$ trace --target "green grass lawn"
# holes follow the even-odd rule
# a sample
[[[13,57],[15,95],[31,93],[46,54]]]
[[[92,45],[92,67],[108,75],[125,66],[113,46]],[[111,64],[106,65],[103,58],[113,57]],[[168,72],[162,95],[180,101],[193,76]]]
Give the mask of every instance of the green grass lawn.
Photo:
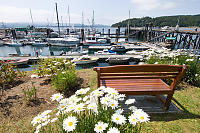
[[[142,132],[163,133],[196,133],[200,132],[200,88],[195,87],[188,85],[184,86],[186,87],[180,87],[182,88],[176,91],[175,90],[174,99],[179,102],[178,103],[174,102],[177,106],[179,106],[182,111],[181,113],[161,114],[154,114],[150,116],[151,121],[148,123],[144,124],[142,128]],[[30,116],[30,117],[22,119],[23,120],[12,122],[14,121],[7,122],[3,124],[0,125],[0,132],[33,132],[34,128],[33,129],[30,123],[30,122],[34,116]],[[90,69],[87,69],[83,70],[79,70],[78,72],[81,77],[82,78],[87,81],[88,81],[87,85],[94,89],[96,88],[96,72]]]

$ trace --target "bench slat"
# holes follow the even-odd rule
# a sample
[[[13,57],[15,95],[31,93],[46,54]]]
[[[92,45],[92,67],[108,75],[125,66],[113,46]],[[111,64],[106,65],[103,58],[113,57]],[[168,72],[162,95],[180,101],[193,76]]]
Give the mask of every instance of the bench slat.
[[[131,72],[127,73],[101,73],[100,76],[136,76],[139,75],[137,76],[142,75],[178,75],[179,72],[145,72],[147,73],[141,72]]]
[[[104,67],[101,67],[101,73],[108,73],[112,72],[113,73],[130,72],[180,72],[182,70],[182,66],[180,65],[171,65],[155,64],[157,65],[153,64],[145,64],[143,65],[120,65]],[[95,67],[94,70],[97,71],[98,69],[98,67]]]
[[[169,78],[173,78],[177,77],[173,75],[161,76],[155,76],[151,75],[149,76],[101,76],[100,78],[101,80],[108,79],[114,79],[112,80],[119,79],[160,79]]]

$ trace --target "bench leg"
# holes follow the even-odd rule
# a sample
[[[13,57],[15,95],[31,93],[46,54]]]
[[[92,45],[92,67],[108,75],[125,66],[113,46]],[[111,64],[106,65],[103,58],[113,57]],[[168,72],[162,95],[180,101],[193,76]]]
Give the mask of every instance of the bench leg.
[[[171,103],[171,101],[173,96],[173,92],[172,94],[168,94],[167,97],[165,104],[165,109],[168,110]]]

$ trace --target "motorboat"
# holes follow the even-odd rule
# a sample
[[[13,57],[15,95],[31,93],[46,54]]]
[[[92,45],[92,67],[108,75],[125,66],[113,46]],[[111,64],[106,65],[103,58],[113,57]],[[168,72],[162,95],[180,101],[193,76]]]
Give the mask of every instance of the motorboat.
[[[30,54],[9,54],[10,57],[30,57],[32,55]]]
[[[17,59],[15,60],[8,60],[4,63],[6,63],[17,66],[22,65],[27,65],[29,60],[30,59]]]
[[[120,45],[112,45],[110,49],[111,51],[118,52],[126,52],[126,48],[124,46]]]
[[[118,64],[129,64],[129,62],[130,58],[128,57],[110,57],[112,58],[108,58],[107,60],[109,64],[115,64],[113,65]]]
[[[18,47],[22,46],[22,43],[18,42],[15,40],[10,40],[12,41],[6,42],[6,45],[13,47],[11,46],[15,47]]]
[[[96,63],[99,58],[97,57],[93,57],[86,55],[84,55],[76,59],[74,59],[71,61],[77,65],[81,65],[88,64]]]
[[[129,55],[142,55],[143,53],[143,51],[139,52],[135,50],[130,50],[132,51],[127,51],[126,54]]]
[[[77,51],[79,52],[74,51],[76,52],[70,51],[66,52],[61,52],[61,54],[59,55],[66,56],[80,56],[85,54],[87,52],[81,52]]]
[[[94,52],[94,55],[115,55],[117,53],[113,51],[112,51],[109,49],[103,49],[105,50],[101,51]]]
[[[96,35],[88,35],[85,37],[85,41],[82,42],[83,45],[90,46],[99,46],[104,45],[102,46],[106,45],[110,45],[107,43],[107,39],[103,37],[98,34],[94,34]]]
[[[31,45],[34,46],[47,46],[48,44],[48,42],[43,42],[43,41],[39,39],[34,41],[33,41]]]

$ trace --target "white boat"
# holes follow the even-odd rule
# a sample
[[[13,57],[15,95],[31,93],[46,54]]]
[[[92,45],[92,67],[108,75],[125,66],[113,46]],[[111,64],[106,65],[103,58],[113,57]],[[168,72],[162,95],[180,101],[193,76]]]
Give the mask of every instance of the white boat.
[[[80,56],[84,54],[80,52],[75,52],[69,51],[67,52],[63,52],[59,55],[66,56]]]
[[[74,46],[79,44],[80,42],[81,41],[77,38],[73,37],[66,37],[64,38],[48,38],[47,41],[48,43],[54,46]]]
[[[32,42],[32,46],[47,46],[49,44],[46,42],[41,41],[43,40],[36,40]]]
[[[96,63],[99,58],[97,57],[91,57],[87,55],[84,55],[80,57],[80,58],[72,60],[72,62],[76,64],[76,65],[80,65],[89,64]]]
[[[143,53],[144,52],[139,52],[135,50],[130,50],[132,51],[127,51],[126,54],[131,55],[142,55]]]
[[[96,35],[88,35],[85,37],[85,41],[81,42],[84,44],[82,45],[91,46],[99,46],[104,45],[102,46],[106,45],[110,45],[111,44],[107,44],[107,39],[102,37],[98,34],[94,34]]]
[[[6,45],[16,47],[18,47],[22,46],[22,43],[20,43],[14,40],[10,40],[12,41],[6,43]]]
[[[108,49],[103,49],[105,50],[101,51],[94,52],[94,55],[115,55],[117,53]]]

